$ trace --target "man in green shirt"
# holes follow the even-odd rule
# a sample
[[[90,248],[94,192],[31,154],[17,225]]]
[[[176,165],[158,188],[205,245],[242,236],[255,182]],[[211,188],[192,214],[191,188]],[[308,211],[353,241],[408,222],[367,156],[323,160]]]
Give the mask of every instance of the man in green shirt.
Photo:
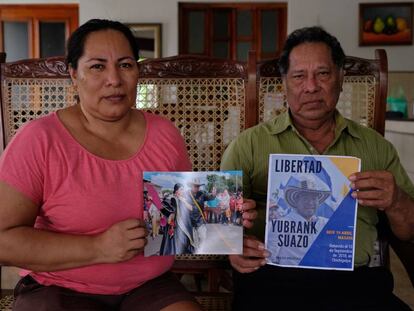
[[[243,182],[244,196],[255,200],[257,204],[258,214],[254,227],[244,239],[244,255],[229,257],[234,270],[234,310],[260,310],[267,305],[273,305],[274,309],[343,310],[410,310],[408,306],[392,294],[392,276],[386,268],[368,268],[376,238],[377,210],[385,211],[395,236],[404,240],[414,240],[414,187],[401,165],[397,153],[391,144],[373,130],[359,125],[342,117],[335,108],[341,91],[344,74],[343,66],[345,55],[337,39],[319,27],[298,29],[288,37],[279,64],[283,78],[290,111],[270,121],[247,130],[231,143],[223,156],[221,169],[242,169],[244,173]],[[264,247],[265,210],[267,190],[268,156],[272,153],[342,155],[359,157],[362,161],[362,172],[352,174],[349,178],[354,191],[352,196],[358,200],[355,261],[355,271],[343,271],[288,268],[266,265],[266,258],[271,255]]]

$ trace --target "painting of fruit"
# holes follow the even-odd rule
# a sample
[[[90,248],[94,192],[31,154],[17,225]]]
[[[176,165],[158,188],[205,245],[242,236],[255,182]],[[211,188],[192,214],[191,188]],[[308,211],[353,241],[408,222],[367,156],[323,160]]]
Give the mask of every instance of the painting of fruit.
[[[378,34],[382,33],[385,28],[385,24],[382,19],[383,18],[377,17],[376,16],[373,26],[373,32],[377,33]]]
[[[398,17],[396,20],[396,26],[398,31],[403,31],[407,29],[408,27],[407,21],[403,18],[402,17]]]
[[[404,3],[360,3],[360,45],[395,45],[412,44],[412,34],[413,20],[412,16],[413,12],[413,3],[409,2]]]

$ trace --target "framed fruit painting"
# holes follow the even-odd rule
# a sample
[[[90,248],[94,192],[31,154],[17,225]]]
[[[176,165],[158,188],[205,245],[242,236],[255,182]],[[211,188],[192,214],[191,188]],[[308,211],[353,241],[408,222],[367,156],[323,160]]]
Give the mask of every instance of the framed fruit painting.
[[[374,45],[412,45],[413,29],[413,2],[390,3],[385,2],[383,3],[360,3],[359,8],[360,19],[359,26],[359,45],[363,46]]]

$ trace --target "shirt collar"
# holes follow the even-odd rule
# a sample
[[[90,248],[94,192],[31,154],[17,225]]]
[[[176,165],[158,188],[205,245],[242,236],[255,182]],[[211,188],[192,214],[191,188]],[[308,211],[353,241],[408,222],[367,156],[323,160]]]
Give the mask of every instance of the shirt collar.
[[[290,115],[290,114],[288,110],[283,113],[277,117],[276,117],[271,121],[270,122],[270,133],[275,135],[279,134],[283,132],[289,128],[294,128]]]
[[[289,110],[288,110],[283,113],[277,117],[272,120],[270,126],[270,134],[276,135],[281,133],[289,129],[295,129]],[[336,136],[343,132],[343,131],[347,131],[352,137],[360,138],[360,136],[352,122],[341,115],[337,109],[335,112],[336,130],[335,128]]]
[[[354,122],[348,119],[344,118],[338,110],[336,110],[335,113],[335,120],[336,124],[335,133],[336,138],[341,133],[346,130],[348,134],[356,138],[361,138],[355,126]]]

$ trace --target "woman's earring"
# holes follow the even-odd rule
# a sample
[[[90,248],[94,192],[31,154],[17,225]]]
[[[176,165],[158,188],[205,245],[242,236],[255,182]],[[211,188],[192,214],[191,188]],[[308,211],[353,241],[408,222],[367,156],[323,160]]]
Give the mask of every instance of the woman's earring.
[[[73,85],[73,97],[76,103],[79,103],[79,97],[77,87],[76,85]]]

